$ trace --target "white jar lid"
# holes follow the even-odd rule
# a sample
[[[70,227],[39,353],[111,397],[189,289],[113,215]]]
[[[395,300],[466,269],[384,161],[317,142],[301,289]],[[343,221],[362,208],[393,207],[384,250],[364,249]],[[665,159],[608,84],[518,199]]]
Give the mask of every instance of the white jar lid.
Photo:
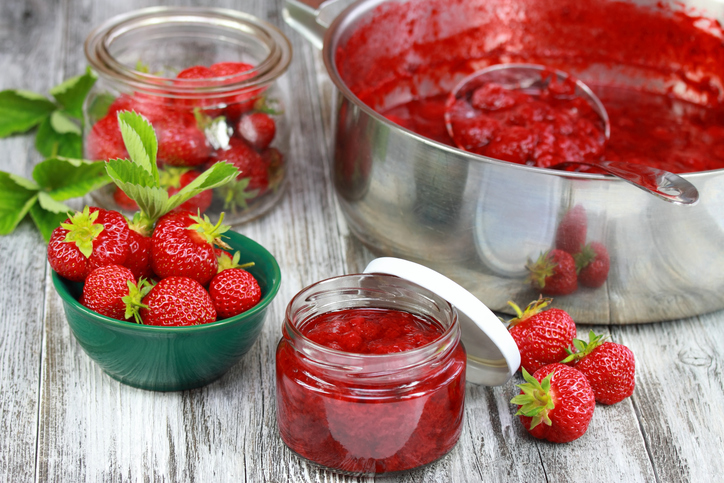
[[[468,359],[466,377],[468,382],[490,386],[505,384],[520,366],[520,354],[516,344],[501,320],[474,295],[452,280],[433,270],[420,264],[397,258],[385,257],[370,261],[363,273],[384,273],[406,279],[436,293],[454,306],[457,311],[462,333],[462,340],[466,350]]]

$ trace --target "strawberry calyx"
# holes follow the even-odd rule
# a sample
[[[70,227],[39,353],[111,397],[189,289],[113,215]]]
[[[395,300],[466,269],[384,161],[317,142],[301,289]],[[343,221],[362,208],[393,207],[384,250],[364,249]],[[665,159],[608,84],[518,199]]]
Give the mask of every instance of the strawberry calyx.
[[[231,213],[236,213],[238,209],[245,210],[248,208],[248,204],[247,200],[253,199],[257,197],[260,190],[257,189],[247,190],[252,178],[249,177],[230,182],[218,189],[224,201],[224,209],[233,211]]]
[[[566,364],[570,362],[581,360],[587,356],[606,341],[607,336],[603,335],[596,335],[592,329],[589,333],[589,342],[587,343],[580,339],[573,339],[573,343],[575,350],[575,352],[569,348],[566,348],[566,351],[569,355],[561,361],[562,364]]]
[[[154,285],[143,277],[136,284],[129,280],[127,282],[129,294],[120,299],[126,304],[126,308],[124,316],[127,320],[133,317],[137,324],[142,324],[143,322],[140,315],[140,309],[143,308],[148,309],[148,306],[142,303],[143,298],[150,292]]]
[[[104,229],[103,225],[95,222],[99,215],[98,210],[91,213],[89,208],[86,204],[82,212],[78,212],[69,219],[69,223],[61,223],[61,227],[68,230],[64,241],[68,243],[74,243],[82,254],[87,258],[90,258],[93,248],[93,242],[100,234]]]
[[[142,236],[147,237],[152,234],[152,225],[148,219],[144,218],[143,213],[137,210],[131,220],[128,220],[128,224],[129,228]]]
[[[541,253],[536,262],[534,263],[529,259],[525,267],[530,272],[526,280],[526,283],[534,282],[539,288],[545,288],[545,282],[546,278],[553,277],[555,268],[559,265],[552,258],[548,256],[550,252],[541,252]]]
[[[586,244],[588,245],[583,246],[580,252],[573,254],[574,259],[576,268],[576,273],[579,274],[581,270],[587,266],[596,258],[597,254],[593,248],[591,244]]]
[[[508,329],[509,329],[529,318],[541,312],[552,302],[552,298],[544,298],[540,295],[539,298],[529,303],[523,312],[514,302],[510,301],[507,302],[516,312],[517,316],[508,322]]]
[[[551,386],[551,380],[556,370],[551,371],[543,380],[539,382],[523,368],[522,373],[524,378],[527,382],[517,386],[524,392],[511,399],[510,403],[520,405],[520,407],[516,414],[531,417],[531,424],[529,429],[533,429],[542,422],[550,427],[553,424],[549,417],[549,412],[555,408],[555,403],[550,392]]]
[[[213,224],[207,215],[201,216],[200,212],[196,215],[191,215],[190,218],[197,222],[187,227],[188,230],[193,230],[200,234],[209,244],[218,246],[223,248],[230,249],[231,247],[222,240],[222,235],[231,228],[229,225],[223,225],[224,213],[222,212],[217,223]]]
[[[171,188],[181,188],[181,176],[193,168],[185,167],[167,167],[164,169],[159,171],[159,182],[160,186],[166,189]]]
[[[239,251],[236,251],[232,258],[225,251],[217,257],[218,264],[218,268],[217,273],[220,273],[224,270],[235,268],[243,268],[241,269],[249,268],[255,265],[254,261],[242,264],[238,263],[241,255]]]

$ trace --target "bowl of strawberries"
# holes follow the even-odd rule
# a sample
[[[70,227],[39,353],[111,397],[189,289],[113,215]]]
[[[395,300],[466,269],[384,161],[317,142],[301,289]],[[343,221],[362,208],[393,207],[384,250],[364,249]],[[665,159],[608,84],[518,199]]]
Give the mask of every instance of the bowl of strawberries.
[[[70,328],[81,347],[107,374],[123,383],[143,389],[165,391],[184,390],[204,385],[222,376],[248,352],[260,334],[268,308],[278,291],[281,280],[280,269],[274,257],[263,246],[223,225],[223,213],[215,224],[207,216],[184,209],[184,203],[204,191],[224,184],[238,175],[238,169],[229,163],[218,163],[172,196],[161,188],[156,158],[157,146],[153,128],[141,115],[125,111],[118,118],[131,159],[117,159],[106,163],[106,172],[140,207],[131,220],[116,211],[91,206],[71,215],[54,230],[49,241],[47,254],[54,285],[62,301]]]

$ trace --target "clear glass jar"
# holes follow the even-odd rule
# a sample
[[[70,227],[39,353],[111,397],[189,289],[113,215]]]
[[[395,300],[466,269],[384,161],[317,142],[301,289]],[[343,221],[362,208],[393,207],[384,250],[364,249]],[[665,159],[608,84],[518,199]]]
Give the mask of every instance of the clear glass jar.
[[[278,426],[282,439],[291,450],[309,461],[340,472],[355,474],[377,474],[403,471],[429,464],[449,452],[458,441],[462,428],[465,386],[466,354],[461,342],[457,314],[449,303],[437,295],[408,280],[384,274],[359,274],[333,278],[311,285],[297,294],[288,305],[281,338],[276,351],[276,401]],[[340,351],[315,343],[303,334],[304,327],[316,317],[336,311],[363,308],[392,309],[413,314],[437,324],[442,334],[438,339],[415,349],[387,354],[363,354]]]
[[[127,156],[117,124],[116,111],[133,110],[144,115],[153,125],[159,141],[158,158],[162,171],[162,185],[172,194],[216,161],[225,160],[237,166],[241,172],[236,181],[190,200],[183,208],[206,211],[212,219],[223,210],[230,224],[247,221],[266,212],[281,198],[286,182],[286,165],[289,148],[289,129],[285,73],[291,59],[291,47],[287,38],[273,25],[241,12],[217,8],[155,7],[135,11],[112,18],[95,29],[85,42],[86,57],[99,78],[86,100],[84,108],[86,130],[84,140],[85,158],[102,160]],[[126,212],[135,211],[135,204],[112,186],[94,192],[94,201],[101,206]]]

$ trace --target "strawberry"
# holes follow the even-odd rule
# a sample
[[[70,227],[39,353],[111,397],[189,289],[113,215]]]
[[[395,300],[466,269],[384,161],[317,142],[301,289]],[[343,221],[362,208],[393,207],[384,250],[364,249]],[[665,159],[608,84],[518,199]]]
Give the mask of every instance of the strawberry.
[[[183,276],[192,278],[205,286],[217,272],[218,263],[214,249],[214,244],[226,246],[220,239],[221,235],[230,228],[222,225],[223,215],[216,225],[212,225],[207,216],[203,218],[194,215],[190,212],[178,212],[165,215],[159,219],[153,232],[152,239],[151,254],[153,271],[161,278],[172,276]]]
[[[126,219],[119,212],[86,206],[82,212],[78,212],[53,231],[47,249],[47,255],[51,268],[64,278],[74,281],[83,281],[92,270],[102,266],[114,264],[122,265],[129,255],[128,240],[130,232]]]
[[[228,120],[233,121],[237,120],[245,113],[253,109],[255,101],[263,89],[247,90],[223,99],[227,106],[224,113]],[[256,74],[253,65],[239,62],[222,62],[211,65],[210,69],[216,77],[228,78],[230,82],[241,82],[253,78]]]
[[[273,140],[276,132],[276,124],[273,118],[264,112],[255,112],[242,116],[237,126],[237,130],[241,137],[245,139],[249,144],[259,151],[263,150],[269,146]]]
[[[574,321],[565,311],[555,308],[543,309],[550,304],[551,299],[539,298],[528,305],[523,313],[514,302],[508,302],[514,309],[518,316],[509,322],[509,331],[515,342],[521,354],[521,367],[531,373],[535,372],[544,365],[560,361],[565,358],[576,334],[576,327]]]
[[[193,279],[182,276],[170,276],[159,281],[143,299],[140,314],[144,324],[159,326],[184,326],[210,323],[216,321],[216,312],[209,294],[200,283]]]
[[[150,279],[154,275],[151,264],[151,238],[131,229],[128,241],[129,251],[129,255],[124,264],[125,267],[129,268],[137,280],[143,278]]]
[[[556,363],[541,367],[532,376],[523,369],[523,377],[528,382],[517,386],[523,389],[521,393],[512,399],[511,403],[519,405],[519,409],[516,414],[525,428],[533,437],[557,443],[565,443],[577,439],[585,433],[592,418],[595,406],[594,393],[586,377],[580,371],[565,365]]]
[[[598,336],[590,330],[588,344],[579,339],[573,341],[574,347],[578,350],[575,353],[569,350],[570,355],[561,362],[566,363],[573,363],[573,367],[585,375],[594,391],[596,401],[606,405],[614,404],[628,397],[633,393],[635,386],[635,361],[633,353],[630,349],[623,345],[611,342],[605,342],[605,336]]]
[[[560,222],[556,230],[555,245],[557,249],[565,251],[572,254],[580,252],[586,241],[587,231],[587,219],[586,212],[582,205],[576,205],[565,213]]]
[[[269,182],[267,168],[264,158],[258,153],[242,139],[231,137],[229,147],[220,149],[216,151],[216,157],[220,160],[225,160],[239,169],[240,173],[237,177],[237,182],[245,179],[249,179],[248,190],[258,190],[257,196],[261,194],[268,188]]]
[[[529,259],[526,267],[530,273],[527,279],[534,289],[539,290],[542,294],[553,295],[566,295],[575,292],[578,288],[575,262],[572,255],[567,252],[557,249],[553,249],[540,255],[537,261],[534,263]]]
[[[128,268],[117,265],[108,265],[94,269],[86,278],[80,303],[90,309],[105,316],[120,320],[128,320],[134,316],[137,322],[140,322],[139,311],[142,299],[151,289],[151,285],[142,278],[136,285],[136,279],[133,274]]]
[[[177,74],[177,79],[198,79],[211,78],[215,77],[214,73],[207,67],[199,65],[196,65],[183,70]]]
[[[168,109],[164,118],[153,124],[158,138],[158,159],[166,164],[173,166],[197,166],[207,161],[212,152],[211,146],[207,142],[205,135],[199,128],[193,114],[187,111],[176,109]]]
[[[122,209],[128,211],[138,211],[138,205],[134,200],[127,196],[125,192],[118,187],[116,187],[114,191],[113,196],[115,203]]]
[[[576,268],[579,282],[583,285],[594,288],[602,286],[607,279],[610,266],[610,258],[605,246],[599,242],[592,242],[584,247],[580,252],[573,255],[576,264]]]
[[[95,160],[124,159],[128,156],[122,137],[118,122],[115,115],[108,115],[94,124],[87,136],[86,143],[86,151],[85,155],[88,159]]]
[[[167,189],[169,196],[173,196],[198,177],[202,173],[192,170],[187,170],[167,169],[162,175],[161,184],[168,187]],[[186,201],[173,211],[186,211],[202,213],[206,211],[212,203],[213,193],[211,190],[205,190]]]
[[[209,285],[209,292],[220,319],[232,317],[241,313],[255,306],[261,298],[261,290],[257,281],[252,274],[243,269],[254,265],[253,261],[239,266],[240,252],[236,252],[232,258],[228,253],[220,249],[216,249],[219,266],[218,273],[214,276]]]

